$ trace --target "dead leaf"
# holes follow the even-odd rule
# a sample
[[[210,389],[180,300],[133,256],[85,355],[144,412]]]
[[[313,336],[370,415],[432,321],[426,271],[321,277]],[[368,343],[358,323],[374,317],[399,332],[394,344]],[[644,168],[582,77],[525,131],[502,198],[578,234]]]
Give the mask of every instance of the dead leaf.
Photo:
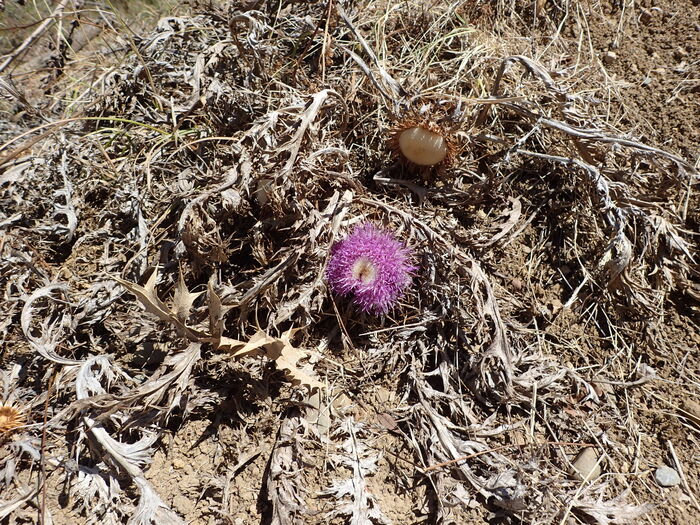
[[[477,244],[475,245],[482,248],[494,245],[501,239],[507,235],[517,224],[522,214],[522,204],[520,200],[510,197],[509,200],[511,205],[511,209],[504,213],[508,218],[502,223],[494,225],[494,228],[498,228],[499,231],[489,239],[475,243]]]
[[[232,339],[222,338],[221,343],[218,348],[224,350],[231,351],[234,357],[239,357],[251,355],[263,355],[275,361],[277,367],[284,372],[288,379],[295,385],[301,385],[312,390],[325,388],[323,384],[314,375],[313,371],[300,368],[299,361],[309,356],[307,351],[293,346],[290,339],[299,328],[290,329],[279,338],[272,337],[260,330],[253,335],[248,342],[244,342]]]
[[[161,320],[170,323],[175,327],[179,334],[187,338],[192,341],[203,342],[209,342],[211,338],[209,335],[193,329],[189,327],[173,313],[157,295],[156,286],[158,267],[155,267],[145,286],[141,286],[137,284],[126,281],[118,277],[113,277],[117,282],[127,289],[130,293],[134,294],[148,312],[154,314]],[[180,301],[187,301],[190,299],[185,298],[183,292],[179,292],[181,296]]]
[[[207,296],[208,294],[209,320],[211,336],[220,341],[222,339],[223,331],[223,317],[224,313],[221,299],[214,290],[214,275],[208,282]]]
[[[171,311],[181,323],[185,324],[190,314],[190,311],[194,302],[203,292],[192,293],[187,289],[181,269],[180,268],[178,284],[175,289]]]

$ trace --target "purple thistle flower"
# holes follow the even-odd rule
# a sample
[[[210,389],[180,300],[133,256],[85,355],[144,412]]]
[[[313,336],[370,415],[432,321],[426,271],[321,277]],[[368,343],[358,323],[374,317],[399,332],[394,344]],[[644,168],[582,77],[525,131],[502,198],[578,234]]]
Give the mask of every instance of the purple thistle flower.
[[[365,312],[385,315],[412,282],[411,272],[417,268],[410,263],[411,251],[403,244],[395,239],[391,233],[380,230],[368,222],[356,227],[350,235],[332,247],[330,260],[327,271],[328,280],[332,291],[337,294],[346,296],[353,295],[353,302]]]

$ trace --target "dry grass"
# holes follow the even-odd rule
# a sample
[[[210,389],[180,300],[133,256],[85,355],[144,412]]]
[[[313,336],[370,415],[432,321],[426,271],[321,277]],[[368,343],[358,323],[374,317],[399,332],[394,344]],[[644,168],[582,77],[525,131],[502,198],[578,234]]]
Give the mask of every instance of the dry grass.
[[[571,25],[585,29],[590,12],[570,2],[398,2],[382,0],[347,6],[330,3],[233,2],[229,8],[200,3],[186,16],[162,18],[148,36],[123,35],[115,64],[98,68],[94,53],[58,83],[51,100],[3,129],[0,232],[3,402],[18,402],[30,422],[4,442],[0,468],[0,518],[47,523],[55,487],[61,486],[69,511],[93,523],[182,523],[182,519],[157,492],[146,473],[155,450],[189,421],[210,418],[223,407],[236,407],[224,416],[253,458],[261,452],[247,434],[277,438],[259,486],[265,523],[387,523],[389,515],[368,485],[383,464],[392,467],[391,482],[416,495],[408,514],[443,524],[487,517],[505,523],[635,523],[648,509],[649,479],[633,392],[654,396],[658,377],[646,354],[655,348],[680,375],[673,379],[691,400],[698,398],[697,355],[664,341],[663,321],[682,304],[697,313],[700,285],[687,212],[697,190],[698,174],[690,162],[621,128],[619,115],[625,111],[585,38],[572,42],[561,35]],[[390,227],[420,254],[419,286],[385,319],[361,315],[328,291],[323,277],[331,246],[354,225],[366,219]],[[461,150],[450,169],[416,173],[392,159],[386,144],[391,127],[414,114],[432,115],[453,132]],[[226,497],[231,464],[213,472],[219,486],[197,519],[234,522],[236,502]],[[582,446],[594,447],[605,474],[589,483],[571,479],[571,462]],[[371,410],[366,398],[381,385],[397,399]],[[388,432],[395,437],[405,461],[376,443]],[[536,28],[554,36],[534,51],[527,35]],[[27,104],[11,99],[7,111]],[[698,433],[686,416],[688,433]]]

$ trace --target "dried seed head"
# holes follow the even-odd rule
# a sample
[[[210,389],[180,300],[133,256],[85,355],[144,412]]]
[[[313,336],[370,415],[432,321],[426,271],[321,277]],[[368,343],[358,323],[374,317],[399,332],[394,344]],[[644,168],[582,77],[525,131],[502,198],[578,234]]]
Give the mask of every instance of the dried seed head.
[[[25,422],[24,416],[19,409],[12,404],[4,404],[0,406],[0,434],[8,433],[18,427],[22,426]]]
[[[415,164],[422,166],[432,166],[438,164],[444,160],[448,152],[447,144],[443,136],[439,134],[419,126],[403,130],[399,135],[399,148],[404,157]]]
[[[452,162],[456,149],[454,138],[450,133],[434,122],[424,119],[407,119],[393,128],[389,142],[390,149],[410,164],[422,168],[430,168],[448,165]]]

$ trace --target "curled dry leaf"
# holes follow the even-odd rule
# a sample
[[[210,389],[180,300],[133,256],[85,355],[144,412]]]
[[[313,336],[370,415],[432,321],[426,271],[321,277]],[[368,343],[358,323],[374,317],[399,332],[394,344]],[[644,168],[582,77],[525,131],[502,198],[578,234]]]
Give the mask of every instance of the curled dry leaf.
[[[303,369],[298,362],[308,357],[309,353],[302,349],[293,346],[290,339],[298,329],[290,329],[279,338],[270,336],[260,330],[247,342],[231,340],[222,341],[219,349],[231,352],[234,357],[240,357],[250,355],[260,355],[272,359],[294,385],[301,385],[312,391],[318,389],[323,389],[324,385],[314,376],[313,371]]]
[[[292,345],[291,338],[298,329],[290,329],[280,337],[270,336],[263,331],[258,331],[246,342],[223,336],[223,306],[210,280],[207,292],[209,307],[210,334],[187,326],[186,322],[193,302],[201,293],[192,293],[188,291],[181,274],[175,291],[173,308],[169,308],[158,296],[156,288],[157,272],[155,268],[144,287],[115,277],[115,279],[137,297],[146,310],[174,326],[179,334],[185,336],[191,341],[213,344],[215,348],[232,353],[233,357],[241,357],[250,355],[264,356],[274,361],[279,368],[295,386],[300,385],[312,391],[323,388],[323,384],[315,377],[313,371],[303,369],[299,362],[309,356],[308,352]]]

